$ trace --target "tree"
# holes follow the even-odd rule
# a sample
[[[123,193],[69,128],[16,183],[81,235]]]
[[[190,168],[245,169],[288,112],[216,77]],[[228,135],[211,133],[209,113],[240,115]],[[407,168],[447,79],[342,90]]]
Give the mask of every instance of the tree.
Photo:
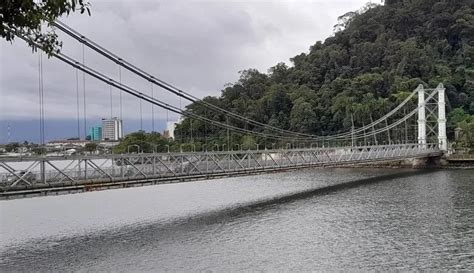
[[[461,108],[455,108],[449,113],[448,118],[450,125],[455,126],[457,126],[457,124],[462,122],[465,121],[470,122],[472,118],[471,119],[472,116],[468,114]]]
[[[36,4],[34,0],[2,0],[0,3],[0,36],[8,41],[12,42],[16,36],[21,35],[31,40],[28,44],[32,47],[33,51],[37,50],[35,43],[41,44],[45,52],[50,55],[54,52],[59,52],[63,42],[58,40],[58,36],[51,27],[55,20],[62,15],[77,11],[90,14],[89,8],[90,4],[84,0],[43,0]],[[42,29],[45,22],[47,25],[47,30]]]
[[[316,122],[316,116],[314,112],[311,108],[311,104],[307,102],[302,99],[298,99],[295,103],[291,111],[290,118],[290,125],[293,130],[306,133],[312,132]]]
[[[41,147],[37,146],[35,148],[34,146],[31,150],[34,154],[38,155],[42,155],[46,153],[46,151],[47,151],[45,147]]]
[[[249,135],[245,135],[247,136],[243,136],[242,141],[242,149],[254,149],[256,144],[256,142],[254,137]]]
[[[356,12],[351,11],[346,13],[345,14],[338,17],[337,19],[338,21],[336,25],[334,25],[334,31],[337,32],[344,30],[352,21],[354,18],[358,13]]]
[[[388,6],[390,5],[394,5],[399,3],[403,1],[399,0],[384,0],[384,4]]]
[[[126,136],[121,140],[119,144],[113,148],[114,153],[126,153],[133,150],[134,151],[147,153],[158,152],[163,152],[167,151],[167,145],[171,146],[174,143],[170,140],[166,139],[156,132],[147,133],[140,130],[141,131],[131,133]],[[140,147],[140,149],[137,148]]]
[[[457,124],[460,130],[458,141],[457,139],[456,143],[456,147],[459,148],[466,148],[471,149],[471,152],[474,152],[474,117],[471,122],[463,121]]]
[[[97,150],[98,146],[98,144],[96,143],[89,143],[85,144],[85,145],[84,149],[90,153],[91,153]]]
[[[278,83],[286,83],[284,82],[288,81],[288,66],[284,63],[278,63],[277,65],[269,69],[269,73],[272,80]]]
[[[16,152],[17,150],[20,146],[21,145],[17,142],[12,142],[14,143],[9,143],[4,146],[4,147],[7,153],[8,152]]]

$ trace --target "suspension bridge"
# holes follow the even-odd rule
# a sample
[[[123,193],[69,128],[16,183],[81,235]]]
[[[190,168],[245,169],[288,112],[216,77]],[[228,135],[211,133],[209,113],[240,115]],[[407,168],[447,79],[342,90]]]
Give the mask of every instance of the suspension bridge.
[[[122,116],[122,92],[135,97],[140,100],[140,116],[142,103],[147,103],[173,113],[223,129],[236,134],[251,135],[269,140],[271,147],[244,150],[242,145],[227,145],[227,150],[215,151],[206,145],[199,150],[183,152],[118,154],[63,156],[52,156],[0,157],[0,198],[43,195],[154,184],[172,183],[220,177],[253,174],[311,167],[330,167],[414,159],[423,159],[440,157],[447,149],[445,101],[445,87],[440,83],[436,88],[428,88],[420,85],[403,99],[397,106],[378,119],[358,128],[353,125],[350,130],[331,135],[323,136],[291,131],[259,122],[227,110],[198,98],[152,75],[115,54],[61,22],[56,22],[55,27],[82,45],[83,51],[87,48],[151,84],[151,94],[136,89],[122,82],[121,75],[118,80],[111,76],[86,65],[83,58],[81,62],[63,53],[56,52],[51,55],[75,70],[77,82],[79,72],[83,72],[83,82],[86,76],[105,83],[120,94],[120,112]],[[153,94],[154,85],[180,98],[200,105],[209,111],[218,113],[226,118],[226,122],[199,115],[156,98]],[[44,145],[44,114],[41,56],[39,61],[40,140]],[[252,130],[230,124],[229,119],[251,125],[262,130]],[[19,37],[41,49],[42,45],[36,43],[16,32]],[[84,116],[86,111],[86,104],[84,99]],[[86,129],[86,122],[84,118],[84,133]],[[79,101],[76,109],[79,114]]]

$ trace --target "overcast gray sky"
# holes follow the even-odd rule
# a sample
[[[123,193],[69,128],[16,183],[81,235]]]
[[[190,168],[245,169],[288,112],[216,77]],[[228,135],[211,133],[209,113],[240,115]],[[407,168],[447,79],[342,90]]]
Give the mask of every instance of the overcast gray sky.
[[[169,0],[163,1],[133,0],[96,1],[90,0],[92,16],[74,14],[61,20],[106,48],[158,77],[200,97],[208,95],[218,95],[226,83],[235,82],[239,76],[238,71],[254,67],[263,72],[280,61],[290,65],[289,58],[308,50],[310,45],[331,35],[338,16],[363,6],[368,0],[272,1],[183,1]],[[38,55],[32,53],[23,41],[17,39],[12,45],[1,39],[0,45],[1,81],[0,120],[30,119],[38,116]],[[45,114],[47,119],[67,119],[76,117],[76,89],[75,70],[57,60],[44,60],[44,72]],[[86,76],[87,118],[91,119],[110,116],[109,86]],[[85,64],[118,79],[118,66],[86,49]],[[124,115],[130,118],[139,118],[139,100],[124,94]],[[139,79],[124,71],[122,82],[150,94],[150,83]],[[77,59],[83,59],[81,46],[61,34],[64,43],[63,52]],[[154,96],[178,106],[180,101],[155,86]],[[118,90],[113,90],[113,115],[118,117]],[[155,119],[165,119],[166,111],[155,109]],[[151,116],[151,105],[143,105],[144,116]],[[82,93],[82,77],[79,87]],[[83,115],[81,93],[81,115]]]

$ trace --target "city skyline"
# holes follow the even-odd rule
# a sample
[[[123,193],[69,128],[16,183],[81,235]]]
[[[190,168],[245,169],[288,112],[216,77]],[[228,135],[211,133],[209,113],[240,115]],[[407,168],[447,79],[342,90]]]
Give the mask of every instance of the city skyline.
[[[6,144],[9,142],[22,142],[26,141],[34,143],[40,143],[39,138],[39,120],[17,120],[14,122],[0,120],[0,144]],[[45,121],[45,138],[46,142],[54,140],[58,140],[70,138],[77,138],[77,120],[71,119],[53,119]],[[124,123],[124,136],[130,133],[140,130],[140,120],[133,120],[127,119]],[[155,120],[155,131],[161,133],[166,129],[166,120]],[[89,133],[89,129],[96,126],[101,126],[102,119],[88,119],[88,128],[87,133]],[[143,120],[143,131],[152,132],[152,120]],[[10,123],[10,140],[8,142],[8,126]],[[84,139],[84,134],[81,126],[81,132],[80,139]]]

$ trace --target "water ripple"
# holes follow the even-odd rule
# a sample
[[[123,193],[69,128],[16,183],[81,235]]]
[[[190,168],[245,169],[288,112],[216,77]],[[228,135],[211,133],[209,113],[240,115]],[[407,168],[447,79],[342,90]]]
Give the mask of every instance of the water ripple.
[[[338,271],[359,270],[474,270],[474,186],[472,182],[473,171],[442,171],[434,172],[387,170],[386,174],[380,176],[380,170],[339,170],[315,169],[303,171],[190,183],[168,187],[159,186],[76,195],[0,203],[2,211],[2,240],[6,241],[0,249],[0,270],[7,271],[172,271],[298,270]],[[33,216],[35,212],[46,208],[45,215]],[[30,220],[23,218],[32,214]],[[78,209],[78,204],[87,210]]]

